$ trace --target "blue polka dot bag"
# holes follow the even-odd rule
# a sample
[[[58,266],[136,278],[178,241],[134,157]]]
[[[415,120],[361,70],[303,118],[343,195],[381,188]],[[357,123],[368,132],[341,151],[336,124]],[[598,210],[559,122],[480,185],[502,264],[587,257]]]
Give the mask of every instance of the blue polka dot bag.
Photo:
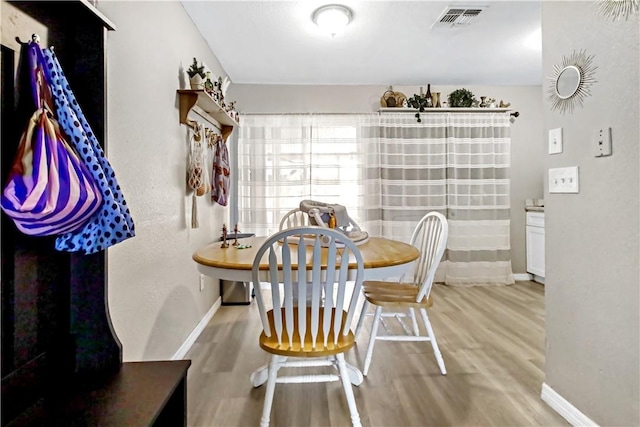
[[[55,248],[61,251],[95,253],[135,236],[134,223],[122,191],[116,180],[116,175],[98,142],[81,109],[72,91],[55,54],[52,49],[42,49],[46,77],[52,92],[58,122],[66,134],[97,183],[103,199],[102,206],[89,220],[84,226],[76,230],[62,234],[56,238]]]

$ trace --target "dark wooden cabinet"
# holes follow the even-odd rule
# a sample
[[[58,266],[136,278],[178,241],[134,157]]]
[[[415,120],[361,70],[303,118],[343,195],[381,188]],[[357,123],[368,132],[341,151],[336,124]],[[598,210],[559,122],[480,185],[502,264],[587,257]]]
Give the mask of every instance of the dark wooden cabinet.
[[[10,219],[2,211],[0,224],[1,250],[1,354],[2,396],[0,421],[2,426],[55,425],[166,425],[179,426],[185,424],[185,380],[190,361],[122,363],[122,347],[111,325],[107,295],[106,252],[89,255],[55,251],[53,237],[29,237],[18,232]],[[30,82],[24,56],[26,45],[34,33],[38,34],[43,48],[53,46],[70,85],[97,139],[103,144],[108,140],[106,133],[106,51],[107,32],[115,29],[114,25],[87,1],[1,1],[2,37],[1,66],[2,78],[1,177],[4,184],[22,132],[35,107],[31,98]]]

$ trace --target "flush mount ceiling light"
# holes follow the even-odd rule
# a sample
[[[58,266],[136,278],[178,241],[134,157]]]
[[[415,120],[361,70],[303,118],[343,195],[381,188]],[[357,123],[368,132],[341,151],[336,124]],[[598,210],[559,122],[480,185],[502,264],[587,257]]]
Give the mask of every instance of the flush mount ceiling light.
[[[352,12],[348,7],[341,5],[333,4],[323,6],[315,10],[312,16],[313,22],[324,32],[329,34],[334,37],[342,32],[350,22],[352,18]]]

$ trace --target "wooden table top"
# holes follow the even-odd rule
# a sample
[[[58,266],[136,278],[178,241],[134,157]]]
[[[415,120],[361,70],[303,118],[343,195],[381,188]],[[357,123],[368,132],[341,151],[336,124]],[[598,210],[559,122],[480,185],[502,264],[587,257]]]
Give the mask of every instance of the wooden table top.
[[[206,266],[224,269],[239,270],[251,270],[255,255],[260,247],[267,237],[251,237],[237,240],[241,245],[251,245],[251,248],[239,249],[233,246],[233,239],[228,240],[229,248],[221,248],[221,242],[212,243],[196,250],[192,257],[195,262]],[[410,263],[418,258],[420,252],[413,246],[403,242],[377,237],[370,237],[368,242],[358,246],[363,258],[365,269],[389,267]],[[266,260],[260,266],[260,270],[267,270],[269,266]],[[312,248],[308,246],[307,253],[310,260]],[[355,260],[350,260],[349,265],[355,267]]]

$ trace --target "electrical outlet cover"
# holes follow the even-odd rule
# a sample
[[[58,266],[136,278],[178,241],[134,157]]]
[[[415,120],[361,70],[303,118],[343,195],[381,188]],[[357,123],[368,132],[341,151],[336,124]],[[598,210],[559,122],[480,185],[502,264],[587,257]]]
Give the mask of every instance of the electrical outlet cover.
[[[594,157],[602,157],[609,156],[612,154],[612,150],[611,127],[604,127],[596,129],[594,139]]]

